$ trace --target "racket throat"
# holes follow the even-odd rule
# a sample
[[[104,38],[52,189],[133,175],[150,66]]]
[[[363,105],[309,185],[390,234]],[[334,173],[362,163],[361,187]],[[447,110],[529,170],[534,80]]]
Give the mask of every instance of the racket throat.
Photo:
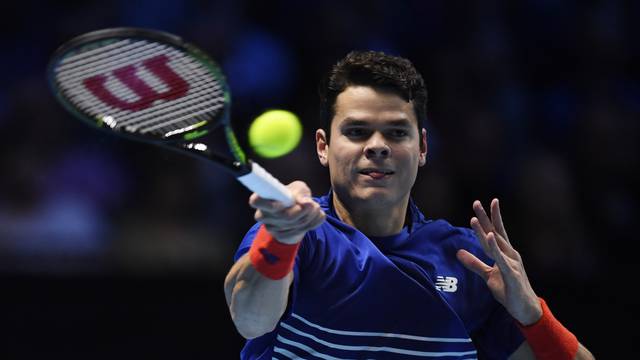
[[[249,173],[252,171],[250,163],[246,163],[220,155],[211,150],[205,143],[187,143],[182,145],[182,148],[188,153],[197,157],[212,161],[224,167],[236,176],[241,176]]]

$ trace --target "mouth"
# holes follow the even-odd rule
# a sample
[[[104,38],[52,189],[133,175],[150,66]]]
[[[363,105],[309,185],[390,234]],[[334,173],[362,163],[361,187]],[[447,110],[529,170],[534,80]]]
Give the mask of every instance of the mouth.
[[[393,175],[395,172],[391,170],[387,169],[370,168],[366,168],[364,169],[359,171],[359,174],[364,175],[376,180],[382,179],[389,176]]]

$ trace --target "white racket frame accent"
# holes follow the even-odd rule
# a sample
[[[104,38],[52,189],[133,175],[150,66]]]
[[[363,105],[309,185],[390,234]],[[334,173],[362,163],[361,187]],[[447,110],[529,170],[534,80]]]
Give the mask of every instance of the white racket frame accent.
[[[245,175],[236,178],[239,181],[250,190],[256,193],[263,198],[276,200],[282,203],[287,207],[292,206],[295,202],[288,188],[258,164],[255,162],[251,162],[251,172]]]

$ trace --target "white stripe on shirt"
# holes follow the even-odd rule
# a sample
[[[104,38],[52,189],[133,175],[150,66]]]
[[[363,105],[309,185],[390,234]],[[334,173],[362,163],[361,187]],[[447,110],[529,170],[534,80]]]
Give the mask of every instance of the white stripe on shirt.
[[[317,357],[328,360],[350,360],[346,359],[338,358],[318,352],[312,348],[303,344],[287,339],[280,335],[278,335],[276,339],[284,344],[290,345],[305,351],[311,355]],[[301,359],[300,357],[283,349],[278,348],[274,346],[274,352],[276,352],[276,349],[286,351],[288,354],[284,354],[283,352],[277,351],[282,354],[285,355],[291,354],[291,359]]]
[[[456,338],[434,337],[428,337],[404,334],[385,333],[377,332],[361,332],[338,330],[328,328],[315,324],[304,318],[292,312],[291,316],[310,326],[328,333],[351,336],[374,336],[404,339],[431,342],[462,342],[469,343],[473,340],[469,338]]]
[[[392,347],[382,346],[384,347],[376,346],[356,346],[336,344],[320,339],[315,336],[299,330],[283,322],[280,325],[284,328],[296,334],[312,340],[315,342],[327,347],[334,349],[348,351],[363,351],[388,352],[407,355],[430,357],[455,356],[475,355],[477,351],[453,352],[429,352],[403,349]],[[283,338],[278,334],[278,339]],[[336,358],[329,357],[327,359],[334,359]],[[313,356],[318,356],[315,352]]]

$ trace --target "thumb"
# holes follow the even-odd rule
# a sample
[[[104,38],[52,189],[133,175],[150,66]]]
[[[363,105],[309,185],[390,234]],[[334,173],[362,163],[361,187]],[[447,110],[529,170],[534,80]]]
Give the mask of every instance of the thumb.
[[[312,194],[310,189],[307,184],[301,181],[295,181],[287,185],[287,186],[296,200],[299,200],[303,198],[310,198]]]

